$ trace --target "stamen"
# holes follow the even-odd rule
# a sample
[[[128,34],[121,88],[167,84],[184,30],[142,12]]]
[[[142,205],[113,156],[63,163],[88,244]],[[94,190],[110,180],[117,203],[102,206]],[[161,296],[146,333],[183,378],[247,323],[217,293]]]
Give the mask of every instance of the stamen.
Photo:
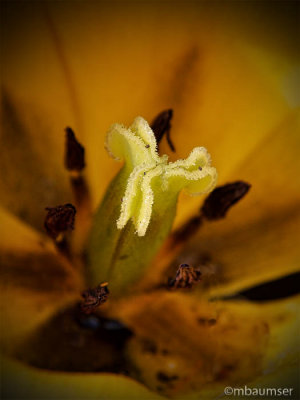
[[[188,238],[192,237],[198,230],[202,224],[202,218],[200,215],[191,218],[183,225],[173,232],[171,236],[174,243],[175,242],[179,242],[184,241]]]
[[[82,296],[84,299],[80,306],[81,307],[81,311],[85,313],[86,314],[90,314],[95,311],[98,307],[107,301],[109,293],[108,286],[107,288],[108,284],[109,283],[105,282],[97,286],[96,288],[87,290],[82,293]]]
[[[55,207],[48,207],[44,209],[49,213],[46,214],[44,225],[48,235],[55,240],[57,240],[61,234],[69,230],[74,230],[74,223],[75,219],[76,209],[72,204],[66,204]]]
[[[207,318],[209,319],[201,317],[199,318],[197,319],[199,320],[197,320],[200,325],[208,327],[212,327],[212,326],[216,325],[217,321],[215,318]]]
[[[77,209],[77,228],[74,237],[72,238],[76,243],[76,247],[79,252],[83,249],[87,234],[90,228],[91,223],[92,209],[90,191],[88,185],[84,176],[83,171],[86,165],[85,160],[85,149],[78,141],[75,136],[74,131],[69,127],[65,128],[66,134],[64,165],[70,174],[70,181],[74,197],[74,201]]]
[[[229,209],[240,200],[244,197],[249,190],[252,185],[242,181],[238,181],[233,183],[227,184],[223,186],[220,186],[213,190],[205,200],[204,204],[201,209],[202,216],[208,220],[215,220],[220,219],[225,217]]]
[[[175,153],[175,147],[172,141],[170,136],[171,124],[171,120],[173,116],[173,111],[172,109],[168,109],[163,111],[159,114],[157,116],[153,121],[151,125],[151,129],[153,130],[158,146],[162,139],[165,134],[166,134],[166,138],[171,150]]]
[[[160,268],[173,268],[173,263],[176,257],[182,250],[185,244],[194,237],[205,221],[216,220],[220,218],[224,218],[230,207],[235,204],[244,197],[249,190],[251,185],[242,181],[238,181],[222,186],[220,186],[213,190],[206,199],[198,215],[192,217],[183,225],[172,232],[162,248],[157,258],[157,263],[160,264]],[[169,257],[166,257],[165,254],[169,254]]]
[[[174,289],[183,288],[191,288],[193,285],[201,280],[201,273],[199,269],[196,269],[192,267],[187,264],[181,264],[178,269],[176,275],[175,279],[170,279],[168,283],[169,288],[176,288]]]
[[[177,374],[176,376],[175,374],[170,376],[165,373],[162,371],[158,371],[156,375],[157,379],[162,382],[167,384],[168,383],[177,380],[179,378]]]
[[[75,198],[76,205],[79,207],[90,202],[90,196],[88,187],[84,177],[83,178],[82,172],[85,167],[85,150],[83,146],[78,142],[76,138],[73,130],[69,127],[65,128],[66,134],[65,157],[65,166],[68,171],[70,171],[70,177],[72,188]]]
[[[85,159],[84,155],[85,151],[84,147],[78,142],[73,131],[70,127],[65,128],[66,133],[66,137],[65,156],[65,166],[67,170],[79,172],[83,170],[85,166]]]
[[[187,222],[172,233],[171,237],[173,247],[178,242],[185,241],[195,235],[202,224],[204,219],[213,220],[224,218],[230,208],[245,196],[250,189],[251,185],[242,181],[238,181],[233,183],[222,186],[220,186],[213,190],[205,200],[201,210],[201,214],[190,218]]]
[[[48,207],[44,209],[48,212],[45,218],[44,225],[48,235],[53,239],[55,244],[57,248],[62,254],[68,258],[72,257],[71,256],[69,243],[66,236],[66,232],[74,229],[74,224],[76,211],[75,207],[71,204],[60,205],[62,206],[52,207]]]
[[[70,179],[72,189],[74,197],[75,203],[77,205],[78,209],[83,207],[87,208],[87,214],[91,213],[90,206],[90,194],[88,186],[84,176],[80,175],[76,176],[71,176]]]

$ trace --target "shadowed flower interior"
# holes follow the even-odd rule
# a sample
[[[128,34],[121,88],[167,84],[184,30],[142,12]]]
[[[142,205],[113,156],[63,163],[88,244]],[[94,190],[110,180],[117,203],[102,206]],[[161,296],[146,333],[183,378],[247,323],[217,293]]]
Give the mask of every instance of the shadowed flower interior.
[[[1,338],[3,398],[58,399],[213,399],[224,395],[225,386],[274,387],[292,387],[297,398],[299,297],[290,282],[299,278],[299,163],[299,99],[295,89],[298,60],[295,3],[280,3],[258,3],[172,3],[90,3],[78,1],[69,5],[63,2],[2,3],[5,16],[3,26],[4,50],[1,54],[3,69],[3,128],[1,134],[0,180],[1,202],[0,214],[1,312]],[[122,168],[108,158],[107,149],[112,157],[123,162]],[[259,298],[257,286],[270,285]],[[251,301],[250,290],[256,293],[256,301]],[[218,185],[214,190],[218,170]]]

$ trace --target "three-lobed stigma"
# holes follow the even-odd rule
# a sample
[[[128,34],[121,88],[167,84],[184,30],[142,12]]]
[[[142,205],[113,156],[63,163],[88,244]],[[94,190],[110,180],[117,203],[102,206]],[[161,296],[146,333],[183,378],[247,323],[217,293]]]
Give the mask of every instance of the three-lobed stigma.
[[[119,124],[113,124],[107,135],[106,142],[106,147],[110,155],[117,160],[124,160],[128,178],[124,195],[121,204],[120,216],[117,221],[117,228],[122,230],[131,218],[138,236],[145,236],[151,219],[154,202],[164,202],[165,196],[177,196],[183,188],[192,195],[208,193],[214,188],[217,178],[216,168],[210,166],[210,156],[204,147],[195,147],[186,159],[181,159],[174,162],[168,162],[168,155],[158,155],[156,138],[148,123],[141,117],[137,117],[128,129]]]

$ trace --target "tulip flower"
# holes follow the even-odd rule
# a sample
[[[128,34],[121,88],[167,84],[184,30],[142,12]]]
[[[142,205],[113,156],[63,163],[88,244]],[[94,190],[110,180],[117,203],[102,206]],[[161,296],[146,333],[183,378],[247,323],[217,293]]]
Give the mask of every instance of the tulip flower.
[[[299,131],[298,63],[296,2],[119,2],[8,2],[3,2],[2,95],[3,100],[0,169],[1,350],[2,398],[7,399],[207,399],[236,397],[230,388],[290,389],[288,398],[299,398],[297,374],[299,366],[299,300],[295,283],[299,276]]]

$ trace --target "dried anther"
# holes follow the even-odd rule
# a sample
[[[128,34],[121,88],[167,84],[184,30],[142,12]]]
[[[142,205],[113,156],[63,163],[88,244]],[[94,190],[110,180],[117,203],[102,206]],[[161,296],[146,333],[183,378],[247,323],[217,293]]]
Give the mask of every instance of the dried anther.
[[[171,120],[173,116],[173,112],[172,108],[167,110],[163,111],[159,114],[157,116],[153,121],[151,125],[151,129],[153,130],[157,143],[158,145],[166,133],[166,138],[169,145],[172,151],[175,152],[175,148],[174,145],[171,140],[170,136],[171,124]]]
[[[84,299],[80,306],[81,307],[81,311],[85,313],[85,314],[89,314],[93,312],[99,306],[107,301],[109,293],[108,286],[107,288],[108,284],[109,283],[105,282],[97,286],[96,288],[87,290],[82,293],[82,296]]]
[[[173,279],[169,280],[169,284],[167,285],[171,288],[191,288],[193,285],[201,280],[201,273],[199,270],[192,267],[187,264],[181,264],[178,269],[176,275],[175,279]]]
[[[232,206],[244,197],[249,190],[252,185],[242,181],[238,181],[233,183],[227,184],[223,186],[220,186],[213,190],[206,199],[201,209],[202,216],[209,220],[215,220],[223,218],[227,215],[226,214],[230,208]]]
[[[76,209],[72,204],[66,204],[55,207],[48,207],[44,209],[49,213],[46,214],[44,225],[48,235],[53,239],[57,239],[60,234],[69,230],[74,230],[74,223],[75,219]]]
[[[70,127],[65,128],[66,133],[66,137],[65,156],[65,166],[67,170],[79,172],[82,171],[85,166],[85,159],[84,155],[85,151],[84,147],[78,142],[73,131]]]
[[[168,383],[178,379],[179,378],[178,375],[168,375],[162,371],[158,371],[156,375],[157,379],[162,382],[167,384]]]
[[[198,322],[200,325],[209,327],[214,326],[217,322],[218,321],[214,318],[212,318],[206,319],[208,318],[204,318],[200,317],[202,318],[198,318]]]

